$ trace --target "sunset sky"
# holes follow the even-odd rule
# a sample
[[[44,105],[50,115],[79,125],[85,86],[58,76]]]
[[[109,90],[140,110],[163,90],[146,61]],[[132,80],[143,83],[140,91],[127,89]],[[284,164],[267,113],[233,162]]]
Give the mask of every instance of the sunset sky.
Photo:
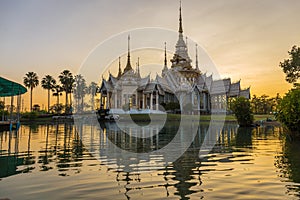
[[[178,12],[179,2],[174,0],[114,0],[110,1],[98,0],[42,0],[0,0],[0,62],[1,76],[22,83],[24,75],[30,71],[36,72],[41,80],[46,74],[52,75],[56,78],[63,69],[69,69],[76,75],[79,71],[80,67],[95,48],[113,36],[136,29],[141,29],[145,27],[155,27],[176,33],[178,29]],[[211,1],[199,0],[182,0],[183,26],[184,34],[203,48],[215,65],[221,77],[231,77],[232,81],[241,80],[243,88],[251,86],[251,94],[275,96],[277,92],[282,95],[292,86],[285,81],[285,76],[278,63],[288,57],[287,51],[294,45],[300,45],[300,28],[299,24],[300,14],[300,0],[253,0],[249,1],[241,0],[215,0]],[[153,56],[152,60],[146,57],[153,53],[146,54],[133,52],[133,66],[137,56],[141,57],[141,64],[149,67],[154,70],[150,74],[161,73],[159,63],[163,64],[163,53],[159,56]],[[120,48],[122,59],[122,67],[124,68],[126,60],[127,38],[124,36],[124,40],[110,48],[102,56],[112,57],[110,71],[117,70],[117,55],[110,55],[113,50]],[[34,104],[46,105],[47,92],[39,87],[34,92]],[[97,67],[104,65],[100,60],[93,64],[93,71],[100,80],[101,74]],[[168,60],[175,48],[175,44],[172,39],[168,44]],[[205,72],[210,73],[205,67],[206,63],[199,58],[200,68]],[[134,38],[134,33],[131,40],[133,45],[145,38]],[[144,75],[149,74],[149,68],[141,66],[141,70]],[[163,48],[163,38],[159,38],[159,35],[153,35],[154,40],[161,42]],[[28,111],[29,95],[25,94],[25,105]],[[189,49],[189,53],[194,62],[194,49]],[[150,63],[154,63],[156,67],[151,68]],[[152,37],[151,32],[145,39]]]

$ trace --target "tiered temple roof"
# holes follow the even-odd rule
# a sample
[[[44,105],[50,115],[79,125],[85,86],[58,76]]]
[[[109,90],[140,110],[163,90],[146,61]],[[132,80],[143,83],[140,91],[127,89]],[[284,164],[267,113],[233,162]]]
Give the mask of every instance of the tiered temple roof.
[[[181,10],[181,5],[179,11],[179,30],[178,32],[179,36],[175,48],[175,52],[173,57],[171,60],[171,66],[169,69],[167,65],[166,42],[165,45],[165,57],[162,72],[162,76],[156,75],[155,80],[150,80],[150,75],[141,78],[139,66],[139,61],[138,59],[136,70],[131,67],[130,56],[130,36],[128,36],[128,48],[127,63],[122,73],[121,65],[119,56],[119,69],[117,77],[114,77],[110,72],[107,80],[103,79],[102,84],[99,91],[103,93],[120,91],[126,86],[130,87],[134,86],[139,93],[148,94],[158,90],[159,95],[164,95],[167,93],[176,95],[179,92],[190,92],[196,88],[201,93],[205,93],[208,97],[220,95],[225,95],[226,98],[242,96],[250,99],[250,88],[242,90],[240,85],[240,81],[232,83],[230,78],[218,80],[213,80],[212,75],[208,76],[206,74],[202,74],[199,68],[198,63],[197,44],[196,47],[196,67],[191,66],[192,61],[188,54],[187,43],[184,41],[183,32]]]

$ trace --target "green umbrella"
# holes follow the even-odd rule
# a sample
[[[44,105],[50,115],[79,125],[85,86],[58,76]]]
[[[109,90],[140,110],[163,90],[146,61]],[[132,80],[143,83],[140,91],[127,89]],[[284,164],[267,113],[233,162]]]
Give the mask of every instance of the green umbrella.
[[[27,92],[27,89],[25,87],[20,84],[6,79],[2,77],[0,77],[0,97],[13,96],[19,95],[23,94]]]

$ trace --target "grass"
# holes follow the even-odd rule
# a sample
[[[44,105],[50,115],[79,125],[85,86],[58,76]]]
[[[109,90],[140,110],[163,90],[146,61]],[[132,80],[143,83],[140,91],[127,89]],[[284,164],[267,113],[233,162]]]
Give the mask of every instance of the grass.
[[[210,121],[211,119],[211,115],[200,115],[200,117],[197,115],[188,115],[172,114],[168,114],[167,116],[168,120],[173,121],[180,121],[181,118],[187,120],[185,119],[192,120],[196,120],[200,119],[202,121]],[[150,118],[148,114],[134,114],[130,115],[133,121],[145,121],[145,122],[150,120]],[[254,121],[265,120],[268,118],[274,119],[274,115],[254,115]],[[226,115],[225,117],[225,121],[230,122],[235,122],[237,121],[234,115]],[[152,114],[151,117],[152,120],[161,120],[163,117],[164,116]],[[224,115],[213,115],[213,119],[218,121],[219,119],[220,121],[224,119]],[[122,118],[122,114],[120,117]],[[124,115],[123,118],[124,120]]]

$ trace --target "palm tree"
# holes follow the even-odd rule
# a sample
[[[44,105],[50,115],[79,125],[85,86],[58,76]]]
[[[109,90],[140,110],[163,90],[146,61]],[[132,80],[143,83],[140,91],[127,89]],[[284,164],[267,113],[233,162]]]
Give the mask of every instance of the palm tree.
[[[37,74],[34,72],[29,72],[25,74],[25,77],[23,77],[23,82],[26,87],[30,89],[30,109],[32,112],[32,95],[33,87],[34,89],[37,85],[38,87],[39,82]]]
[[[62,85],[63,91],[65,91],[65,96],[66,94],[65,99],[66,97],[65,102],[65,111],[67,114],[69,110],[68,107],[68,94],[72,92],[72,90],[74,82],[74,78],[72,74],[69,70],[65,70],[59,75],[59,79]]]
[[[49,113],[50,101],[50,90],[51,90],[55,87],[56,83],[56,81],[52,76],[48,75],[47,75],[42,79],[41,84],[43,88],[48,90],[48,111]]]
[[[56,85],[52,88],[53,96],[56,96],[57,97],[57,101],[56,104],[59,105],[60,101],[59,100],[59,96],[63,95],[62,94],[63,89],[62,88],[60,85]]]
[[[75,98],[77,103],[76,108],[78,112],[82,112],[84,108],[84,98],[87,92],[87,89],[86,82],[82,75],[81,76],[80,74],[75,76],[75,81],[74,94],[74,98]],[[79,103],[80,101],[80,105],[79,107]]]
[[[97,89],[98,88],[97,83],[93,82],[91,82],[88,88],[88,92],[91,96],[92,111],[93,109],[94,111],[94,101]]]

